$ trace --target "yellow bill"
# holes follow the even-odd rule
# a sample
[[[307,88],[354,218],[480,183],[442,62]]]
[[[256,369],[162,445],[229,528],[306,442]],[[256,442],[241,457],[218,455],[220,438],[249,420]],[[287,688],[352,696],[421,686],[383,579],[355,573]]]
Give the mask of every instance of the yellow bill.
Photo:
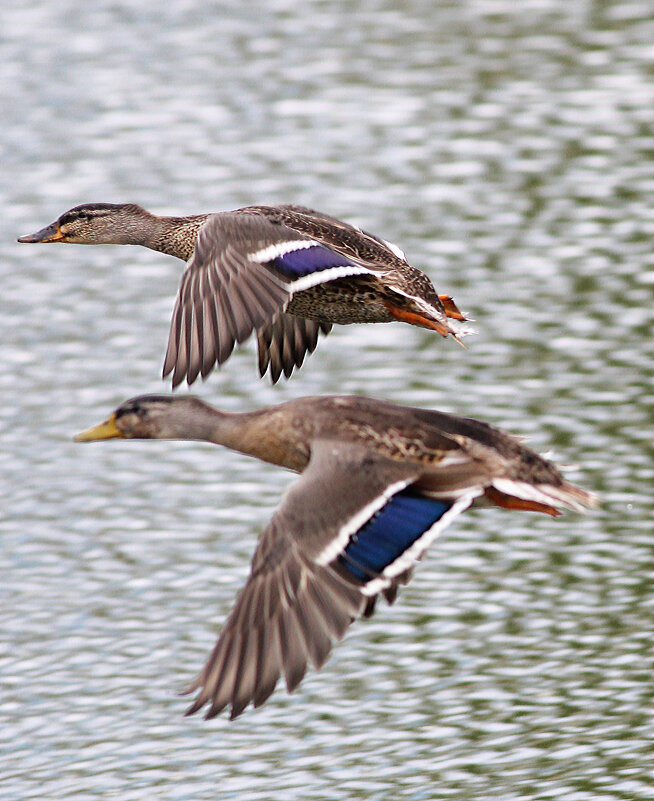
[[[107,420],[76,435],[73,439],[78,442],[89,442],[109,439],[114,438],[125,438],[123,433],[116,424],[116,415],[112,414]]]

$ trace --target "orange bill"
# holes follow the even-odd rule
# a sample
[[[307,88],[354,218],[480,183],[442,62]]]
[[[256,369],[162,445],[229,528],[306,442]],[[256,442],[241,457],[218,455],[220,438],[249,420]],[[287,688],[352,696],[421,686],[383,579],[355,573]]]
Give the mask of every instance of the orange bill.
[[[51,242],[64,241],[65,237],[61,232],[59,225],[55,222],[33,234],[21,236],[17,241],[23,243],[47,243]]]

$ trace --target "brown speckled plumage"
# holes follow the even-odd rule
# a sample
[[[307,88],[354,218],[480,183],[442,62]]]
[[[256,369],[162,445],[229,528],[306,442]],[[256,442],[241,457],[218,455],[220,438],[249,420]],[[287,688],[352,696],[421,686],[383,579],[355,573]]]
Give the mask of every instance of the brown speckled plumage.
[[[458,338],[468,333],[464,317],[448,295],[439,296],[427,276],[409,264],[397,247],[328,215],[299,206],[253,206],[222,213],[177,217],[158,217],[134,204],[109,204],[97,203],[74,207],[41,231],[19,239],[23,242],[50,242],[139,244],[187,261],[174,309],[163,375],[173,374],[174,387],[185,378],[190,385],[200,374],[205,378],[215,365],[226,361],[236,344],[257,332],[260,374],[269,370],[273,382],[292,373],[315,348],[320,334],[328,334],[333,324],[403,321]]]
[[[290,692],[299,684],[310,662],[317,668],[325,662],[334,641],[341,639],[355,617],[372,614],[379,594],[391,603],[436,535],[469,505],[481,502],[510,509],[522,509],[556,515],[564,508],[580,511],[595,501],[591,494],[565,481],[555,466],[500,430],[472,419],[360,397],[307,397],[267,409],[241,414],[224,414],[193,397],[142,396],[126,402],[104,423],[78,436],[81,441],[115,438],[193,439],[211,441],[303,474],[289,488],[261,537],[253,558],[251,572],[225,624],[213,652],[188,692],[198,691],[189,714],[209,705],[208,718],[230,706],[233,719],[250,703],[259,706],[269,697],[282,674]]]

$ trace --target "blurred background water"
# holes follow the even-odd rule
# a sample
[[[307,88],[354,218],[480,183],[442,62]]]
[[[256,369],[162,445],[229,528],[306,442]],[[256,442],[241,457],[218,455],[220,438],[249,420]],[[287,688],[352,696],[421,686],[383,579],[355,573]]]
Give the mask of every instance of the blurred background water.
[[[654,788],[653,344],[654,16],[650,2],[371,0],[367,2],[200,0],[61,2],[18,1],[4,11],[0,43],[1,163],[0,214],[0,427],[0,797],[11,799],[489,799],[652,799]],[[392,241],[478,321],[468,352],[432,333],[399,325],[337,328],[291,382],[273,388],[257,378],[252,342],[193,392],[226,409],[246,409],[307,394],[357,392],[476,416],[530,438],[531,445],[577,467],[570,477],[604,497],[600,511],[556,520],[494,510],[468,513],[437,542],[396,604],[355,625],[320,673],[312,672],[291,698],[280,687],[266,706],[235,721],[181,717],[187,702],[175,695],[201,666],[247,572],[255,541],[292,476],[208,445],[161,443],[74,444],[70,437],[134,394],[165,391],[159,375],[181,262],[137,248],[17,245],[15,238],[45,225],[75,203],[131,200],[163,214],[215,211],[261,202],[298,202],[344,217]]]

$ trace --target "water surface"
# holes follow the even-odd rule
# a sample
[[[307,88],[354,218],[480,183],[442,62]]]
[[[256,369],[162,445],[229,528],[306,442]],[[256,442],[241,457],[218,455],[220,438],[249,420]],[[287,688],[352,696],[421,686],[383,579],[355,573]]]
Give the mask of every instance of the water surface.
[[[267,3],[113,2],[44,4],[22,0],[3,13],[0,248],[2,368],[0,495],[0,797],[14,799],[412,799],[651,799],[654,786],[652,463],[654,99],[654,23],[648,3],[480,2]],[[291,382],[273,388],[257,379],[253,343],[193,392],[227,409],[244,409],[310,394],[356,392],[473,415],[527,436],[534,447],[576,466],[570,477],[604,496],[601,511],[554,520],[493,510],[467,514],[439,540],[395,605],[355,625],[320,673],[311,672],[291,698],[280,687],[266,706],[235,721],[181,717],[187,702],[176,694],[199,670],[246,574],[255,543],[292,476],[204,444],[120,443],[82,447],[70,439],[130,395],[165,390],[159,378],[172,303],[182,264],[136,248],[28,247],[14,242],[79,202],[132,200],[160,213],[194,213],[263,202],[299,202],[347,218],[401,245],[411,259],[476,319],[479,332],[466,351],[427,332],[399,325],[341,328],[328,337]]]

